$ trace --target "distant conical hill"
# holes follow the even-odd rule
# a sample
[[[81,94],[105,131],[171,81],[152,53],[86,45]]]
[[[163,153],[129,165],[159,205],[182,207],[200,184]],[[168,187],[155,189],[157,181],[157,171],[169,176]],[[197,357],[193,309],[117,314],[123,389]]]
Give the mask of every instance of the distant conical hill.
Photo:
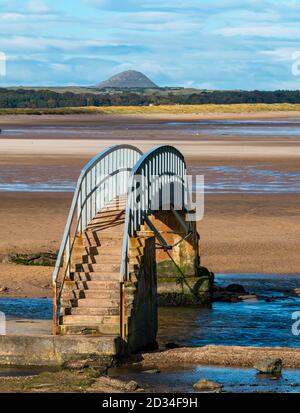
[[[96,87],[101,88],[157,88],[158,86],[142,73],[138,71],[132,70],[128,70],[115,75],[108,79],[96,85]]]

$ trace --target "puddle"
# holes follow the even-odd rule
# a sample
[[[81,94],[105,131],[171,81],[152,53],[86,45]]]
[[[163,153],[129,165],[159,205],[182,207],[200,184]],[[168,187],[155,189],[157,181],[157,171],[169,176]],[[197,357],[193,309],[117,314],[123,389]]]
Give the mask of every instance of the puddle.
[[[44,320],[52,319],[52,300],[47,298],[46,299],[34,298],[0,298],[0,311],[4,313],[6,317],[11,318],[25,319]]]
[[[273,380],[265,376],[259,375],[254,369],[230,368],[203,366],[196,366],[185,369],[170,369],[162,370],[161,373],[155,374],[144,373],[139,368],[126,366],[119,368],[113,369],[108,373],[113,377],[119,377],[137,381],[143,387],[150,387],[150,390],[162,392],[186,392],[191,393],[195,392],[192,385],[200,379],[208,379],[223,385],[223,392],[245,393],[252,392],[296,393],[300,392],[300,370],[289,369],[284,370],[282,376],[277,380]]]
[[[215,135],[242,136],[246,136],[271,137],[275,136],[300,137],[300,119],[294,117],[293,119],[277,120],[203,120],[187,122],[168,122],[164,124],[167,126],[176,127],[180,127],[181,130],[185,129],[186,132],[194,135],[211,134]],[[194,127],[198,125],[198,129]]]
[[[1,366],[0,369],[0,377],[17,377],[32,376],[37,375],[43,372],[48,371],[46,372],[53,371],[57,371],[57,368],[49,367],[5,367]]]
[[[242,284],[248,292],[269,297],[275,300],[270,302],[263,300],[249,302],[231,303],[215,302],[211,309],[191,308],[159,308],[159,324],[158,339],[161,344],[173,341],[185,346],[201,346],[209,344],[266,347],[282,346],[300,348],[300,336],[292,335],[292,314],[300,309],[300,299],[290,295],[287,291],[300,287],[300,276],[265,274],[226,274],[224,275],[216,275],[216,284],[223,286],[233,283]],[[21,320],[52,320],[52,299],[0,298],[0,310],[9,318]]]
[[[245,166],[214,166],[196,166],[188,167],[188,174],[195,175],[204,175],[205,193],[238,193],[242,192],[263,193],[300,193],[300,172],[295,172],[281,171],[249,165]],[[197,192],[198,188],[194,186],[193,190]]]
[[[226,119],[214,120],[199,120],[195,121],[177,122],[170,122],[164,123],[171,126],[201,125],[210,125],[214,126],[214,125],[218,126],[222,125],[223,126],[251,126],[255,125],[262,126],[272,126],[277,125],[281,126],[298,125],[300,129],[300,118],[288,118],[286,119],[280,119],[276,120],[266,119],[252,119],[254,120],[249,119],[243,120],[244,119],[238,120],[231,119],[227,120]]]
[[[56,165],[47,166],[33,165],[24,165],[20,166],[16,165],[0,165],[0,192],[73,192],[75,187],[75,180],[72,179],[77,172],[75,168],[70,166]]]
[[[159,323],[158,339],[160,343],[175,342],[185,346],[192,346],[196,347],[210,344],[221,345],[253,346],[260,347],[271,346],[300,347],[300,336],[292,335],[292,326],[294,322],[291,317],[293,313],[300,310],[300,299],[289,295],[286,291],[300,287],[300,277],[291,275],[243,274],[216,275],[216,284],[223,286],[235,283],[243,285],[247,292],[276,298],[273,302],[260,301],[232,303],[215,302],[211,309],[187,308],[159,308]]]

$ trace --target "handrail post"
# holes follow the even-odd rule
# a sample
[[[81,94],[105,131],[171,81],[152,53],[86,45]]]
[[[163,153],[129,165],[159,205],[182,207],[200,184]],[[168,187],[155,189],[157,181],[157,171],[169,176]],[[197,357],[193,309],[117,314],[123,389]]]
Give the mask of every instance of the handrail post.
[[[53,335],[57,335],[58,333],[58,306],[57,287],[57,282],[53,282]]]
[[[70,263],[71,258],[70,249],[70,231],[69,231],[66,244],[66,277],[68,279],[70,279],[70,269],[71,261]]]

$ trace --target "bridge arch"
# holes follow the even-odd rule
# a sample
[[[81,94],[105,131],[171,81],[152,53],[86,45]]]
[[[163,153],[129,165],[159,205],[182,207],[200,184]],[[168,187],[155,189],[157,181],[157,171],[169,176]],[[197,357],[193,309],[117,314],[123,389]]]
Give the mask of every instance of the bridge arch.
[[[114,334],[122,339],[129,351],[134,351],[155,343],[157,328],[157,269],[166,271],[166,262],[171,262],[182,274],[189,273],[196,275],[199,264],[199,238],[196,228],[196,223],[186,219],[190,203],[186,177],[186,165],[183,155],[175,148],[169,145],[156,146],[144,154],[136,147],[129,145],[118,145],[103,151],[89,162],[82,171],[78,180],[53,276],[54,306],[54,334],[90,334],[97,335]]]

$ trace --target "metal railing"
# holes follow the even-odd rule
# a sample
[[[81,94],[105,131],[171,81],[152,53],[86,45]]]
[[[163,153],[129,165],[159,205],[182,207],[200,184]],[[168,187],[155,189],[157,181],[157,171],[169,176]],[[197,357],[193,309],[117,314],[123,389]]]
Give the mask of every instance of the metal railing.
[[[57,334],[58,318],[58,308],[65,279],[70,276],[71,257],[77,234],[83,233],[87,226],[100,210],[108,203],[117,197],[127,193],[129,179],[132,170],[143,153],[133,145],[115,145],[103,151],[88,162],[82,170],[78,179],[61,244],[52,277],[53,287],[53,309],[54,333]]]
[[[121,259],[121,267],[120,276],[122,280],[127,280],[129,237],[134,235],[134,234],[153,212],[160,210],[188,210],[189,200],[186,178],[186,165],[183,155],[174,147],[167,145],[162,145],[155,147],[144,154],[139,160],[132,170],[129,183],[127,204],[126,208],[124,232]]]

